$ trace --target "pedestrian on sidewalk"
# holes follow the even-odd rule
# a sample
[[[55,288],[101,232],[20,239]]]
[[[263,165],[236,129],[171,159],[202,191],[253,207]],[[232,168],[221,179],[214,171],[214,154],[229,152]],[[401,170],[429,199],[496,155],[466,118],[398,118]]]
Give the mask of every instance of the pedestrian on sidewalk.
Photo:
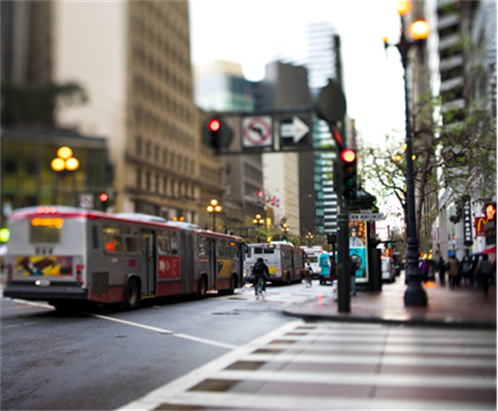
[[[351,295],[354,296],[356,295],[356,271],[360,268],[358,264],[353,260],[351,256],[349,258],[349,266],[351,282]]]
[[[428,276],[430,268],[429,264],[427,259],[423,259],[425,260],[422,260],[419,266],[422,276],[422,280],[423,282],[427,282],[428,280]]]
[[[480,263],[477,268],[476,274],[480,277],[484,292],[484,296],[488,294],[489,284],[491,277],[493,273],[493,263],[489,259],[488,255],[484,254]]]
[[[440,256],[439,259],[438,264],[437,262],[436,269],[438,270],[439,276],[439,281],[441,286],[445,286],[445,285],[446,264],[442,256]]]
[[[458,262],[455,256],[450,256],[450,257],[446,265],[446,267],[448,274],[448,280],[450,288],[450,289],[454,289],[455,288],[457,273],[457,268]]]
[[[470,265],[470,263],[469,259],[466,255],[462,260],[461,265],[461,272],[463,280],[463,285],[466,286],[471,286],[472,284]]]

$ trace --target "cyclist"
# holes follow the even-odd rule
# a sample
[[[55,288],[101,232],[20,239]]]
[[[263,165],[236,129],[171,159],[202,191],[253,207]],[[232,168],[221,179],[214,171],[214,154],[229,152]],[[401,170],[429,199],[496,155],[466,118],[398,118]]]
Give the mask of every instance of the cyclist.
[[[257,287],[258,279],[262,279],[263,281],[263,287],[262,291],[266,291],[266,283],[269,279],[269,271],[267,266],[264,262],[263,258],[259,257],[255,265],[253,266],[252,273],[254,278],[253,283],[254,285],[255,295],[257,295]]]

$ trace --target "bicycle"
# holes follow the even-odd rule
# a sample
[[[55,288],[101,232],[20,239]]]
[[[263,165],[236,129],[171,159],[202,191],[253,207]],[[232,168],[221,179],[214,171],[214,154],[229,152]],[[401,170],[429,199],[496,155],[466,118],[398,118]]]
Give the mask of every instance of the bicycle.
[[[265,284],[263,279],[262,278],[258,278],[255,286],[256,288],[256,299],[259,300],[259,298],[264,299],[265,297],[266,291],[265,293],[264,286]]]

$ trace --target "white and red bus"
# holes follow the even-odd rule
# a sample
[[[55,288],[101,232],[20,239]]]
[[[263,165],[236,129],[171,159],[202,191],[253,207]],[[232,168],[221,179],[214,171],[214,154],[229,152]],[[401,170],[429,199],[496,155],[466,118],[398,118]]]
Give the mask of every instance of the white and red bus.
[[[169,222],[159,217],[135,213],[109,214],[64,206],[39,206],[18,209],[9,216],[10,237],[6,259],[7,279],[3,296],[34,300],[43,300],[60,309],[68,308],[76,303],[119,304],[128,309],[135,309],[143,299],[156,297],[177,296],[193,294],[203,298],[208,291],[215,290],[220,293],[233,293],[234,289],[243,285],[243,242],[241,238],[202,230],[192,224]]]
[[[271,282],[289,284],[296,282],[301,282],[303,278],[304,264],[304,253],[302,249],[293,245],[292,243],[283,241],[276,241],[268,243],[262,243],[248,244],[246,248],[245,265],[245,282],[253,282],[252,269],[258,258],[262,258],[268,267]]]

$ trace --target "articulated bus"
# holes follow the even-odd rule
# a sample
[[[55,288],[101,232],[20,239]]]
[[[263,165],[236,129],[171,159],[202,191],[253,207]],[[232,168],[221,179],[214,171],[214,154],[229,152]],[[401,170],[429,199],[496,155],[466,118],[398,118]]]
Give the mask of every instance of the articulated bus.
[[[258,258],[262,257],[269,270],[270,278],[271,283],[279,283],[290,284],[294,282],[301,282],[303,278],[304,262],[304,254],[301,248],[293,246],[293,244],[285,241],[275,241],[275,242],[255,244],[248,244],[245,259],[245,282],[253,282],[252,269]]]
[[[9,216],[10,237],[6,259],[7,280],[3,296],[34,300],[47,301],[57,309],[67,309],[79,303],[117,304],[127,309],[137,308],[141,300],[156,297],[196,295],[203,299],[208,291],[215,290],[220,293],[233,293],[234,289],[243,285],[243,242],[241,238],[202,230],[192,224],[169,222],[159,217],[134,213],[111,214],[64,206],[39,206],[18,209]]]

